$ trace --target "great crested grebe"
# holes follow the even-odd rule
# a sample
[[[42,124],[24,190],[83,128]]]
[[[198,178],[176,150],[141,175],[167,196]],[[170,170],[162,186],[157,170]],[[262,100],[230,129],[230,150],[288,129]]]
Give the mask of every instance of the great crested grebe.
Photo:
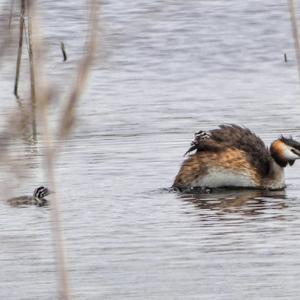
[[[40,186],[34,190],[34,192],[32,196],[23,196],[12,198],[7,200],[8,203],[13,206],[30,205],[44,206],[48,204],[48,200],[44,198],[47,196],[51,193],[48,188],[44,187],[45,186]]]
[[[208,131],[200,131],[196,134],[191,146],[185,155],[190,152],[196,150],[196,152],[188,157],[182,164],[173,184],[173,188],[181,190],[197,188],[219,188],[223,187],[242,188],[250,188],[276,190],[285,189],[284,173],[284,169],[288,164],[293,165],[296,159],[300,159],[300,143],[290,138],[281,137],[273,142],[268,150],[262,140],[248,129],[233,124],[231,125],[220,125],[219,128]]]

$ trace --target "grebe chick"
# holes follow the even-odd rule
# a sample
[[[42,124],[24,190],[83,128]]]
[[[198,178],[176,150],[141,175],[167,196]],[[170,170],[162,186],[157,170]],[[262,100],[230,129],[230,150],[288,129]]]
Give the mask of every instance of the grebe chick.
[[[284,173],[284,169],[288,164],[293,165],[296,159],[300,159],[300,143],[290,138],[281,137],[272,143],[270,149],[267,148],[262,140],[248,129],[233,124],[231,125],[220,125],[219,128],[205,132],[201,131],[195,134],[195,138],[186,154],[196,150],[196,153],[190,155],[182,164],[173,184],[173,188],[180,190],[198,188],[219,188],[223,187],[240,188],[248,188],[278,190],[285,188]]]
[[[7,201],[10,205],[14,206],[31,205],[44,206],[48,204],[48,200],[44,198],[50,194],[50,193],[49,189],[43,186],[40,186],[34,190],[34,192],[32,196],[25,196],[15,197],[7,200]]]

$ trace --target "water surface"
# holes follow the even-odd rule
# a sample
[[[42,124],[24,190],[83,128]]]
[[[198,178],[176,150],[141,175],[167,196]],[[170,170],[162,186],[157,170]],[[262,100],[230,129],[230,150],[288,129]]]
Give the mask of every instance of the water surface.
[[[194,1],[123,1],[107,0],[102,2],[99,50],[86,92],[79,106],[78,122],[72,136],[66,143],[56,165],[59,198],[63,215],[64,231],[68,255],[71,287],[75,299],[298,299],[300,268],[300,198],[299,194],[300,164],[286,168],[287,191],[268,194],[255,191],[223,192],[203,195],[174,193],[166,190],[172,183],[195,131],[209,129],[225,122],[245,125],[262,137],[267,144],[282,134],[292,135],[300,140],[299,86],[286,1]],[[0,205],[1,242],[0,259],[0,299],[56,299],[56,279],[48,208],[11,208],[3,201]],[[41,1],[43,29],[47,46],[47,66],[50,78],[64,92],[72,82],[72,75],[84,51],[87,11],[84,1]],[[41,165],[42,149],[40,144],[33,148],[28,146],[27,166],[31,171],[20,184],[5,165],[1,166],[0,180],[2,186],[13,185],[10,194],[30,193],[40,183],[46,184]],[[14,65],[6,64],[1,75],[1,123],[15,106],[12,94]],[[62,40],[65,44],[69,60],[63,65],[59,45]],[[17,141],[11,155],[22,149]],[[284,53],[288,54],[288,63],[284,62]],[[7,197],[3,191],[1,198]]]

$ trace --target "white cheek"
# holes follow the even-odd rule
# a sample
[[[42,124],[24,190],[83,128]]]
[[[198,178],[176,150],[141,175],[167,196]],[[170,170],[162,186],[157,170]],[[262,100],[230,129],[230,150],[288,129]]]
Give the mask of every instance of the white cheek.
[[[283,153],[284,157],[288,160],[295,160],[300,158],[300,157],[291,151],[291,148],[290,148],[286,146],[284,149]]]

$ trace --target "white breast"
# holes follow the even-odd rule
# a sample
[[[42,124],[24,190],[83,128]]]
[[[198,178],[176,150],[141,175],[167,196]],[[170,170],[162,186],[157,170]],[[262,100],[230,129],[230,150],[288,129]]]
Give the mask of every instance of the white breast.
[[[213,188],[220,187],[258,187],[254,180],[250,176],[247,172],[235,172],[231,170],[218,168],[219,169],[212,169],[205,175],[198,178],[192,182],[191,187],[209,187]]]
[[[266,188],[271,189],[280,189],[285,188],[285,182],[284,173],[284,169],[277,164],[273,159],[272,161],[272,174],[271,178],[266,178],[264,185]]]

